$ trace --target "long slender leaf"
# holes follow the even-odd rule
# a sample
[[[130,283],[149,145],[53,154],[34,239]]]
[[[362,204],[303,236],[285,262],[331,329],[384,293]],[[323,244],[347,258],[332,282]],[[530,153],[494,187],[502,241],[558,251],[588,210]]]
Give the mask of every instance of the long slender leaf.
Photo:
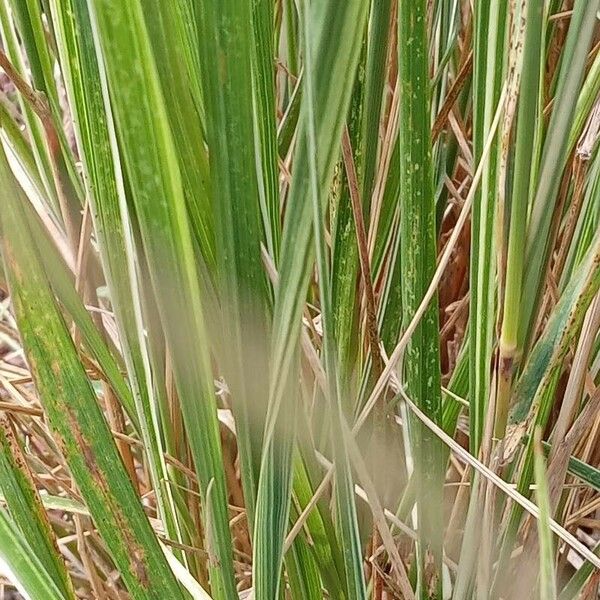
[[[3,418],[0,422],[0,486],[12,518],[34,555],[38,557],[44,568],[65,598],[75,598],[73,586],[67,574],[66,566],[59,552],[55,536],[43,507],[24,457],[23,452],[9,422]]]
[[[430,129],[429,81],[427,61],[426,1],[420,0],[413,2],[402,2],[399,8],[399,66],[402,89],[400,105],[400,180],[401,208],[402,294],[403,322],[407,326],[421,302],[435,268],[436,254],[435,208],[431,162]],[[418,596],[423,598],[441,595],[442,517],[442,448],[440,440],[415,420],[411,425],[416,475],[418,482],[417,506],[420,541]],[[404,376],[408,392],[435,422],[441,422],[440,363],[437,301],[433,300],[407,347],[404,365]],[[425,564],[430,561],[434,562],[426,581]]]
[[[215,217],[217,262],[219,267],[219,288],[224,317],[223,340],[220,350],[224,374],[232,393],[237,427],[245,497],[250,523],[253,523],[263,434],[262,421],[258,416],[265,412],[268,387],[266,324],[267,306],[267,283],[261,260],[261,206],[254,148],[261,142],[268,142],[261,137],[255,144],[253,116],[254,96],[258,93],[262,110],[275,112],[272,96],[267,90],[269,79],[265,79],[259,89],[253,91],[251,61],[254,44],[251,1],[205,2],[197,9],[198,29],[201,42],[202,79],[207,119],[207,140],[210,153],[211,178],[216,182],[213,207]],[[267,237],[271,246],[277,242],[276,224],[271,223]],[[279,203],[269,183],[269,203]],[[270,175],[264,172],[265,181],[260,183],[266,185]],[[257,6],[256,11],[266,10]]]
[[[9,567],[19,586],[33,600],[61,600],[68,597],[63,595],[52,578],[45,570],[37,556],[23,539],[18,529],[11,521],[5,509],[0,507],[0,555]]]
[[[85,499],[96,524],[106,541],[116,564],[133,598],[180,598],[180,592],[122,463],[92,387],[78,358],[77,353],[43,272],[21,204],[25,202],[2,154],[0,158],[0,174],[7,185],[3,192],[3,203],[8,209],[2,216],[3,257],[27,358],[57,442]]]
[[[557,599],[556,574],[554,570],[554,553],[552,532],[550,528],[551,509],[546,472],[545,461],[540,440],[541,435],[538,429],[535,452],[535,478],[537,485],[536,496],[540,512],[540,519],[538,525],[538,533],[540,548],[540,600],[553,600]]]

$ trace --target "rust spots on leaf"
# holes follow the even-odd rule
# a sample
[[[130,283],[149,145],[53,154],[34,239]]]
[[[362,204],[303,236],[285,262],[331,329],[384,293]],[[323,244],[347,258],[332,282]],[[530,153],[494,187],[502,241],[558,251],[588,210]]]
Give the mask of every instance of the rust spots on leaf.
[[[6,445],[6,449],[9,456],[14,462],[18,469],[25,472],[26,468],[26,464],[19,445],[16,439],[10,423],[6,417],[2,417],[0,420],[0,439],[2,439],[3,445]]]
[[[92,485],[95,485],[98,491],[104,498],[106,508],[115,522],[116,528],[115,534],[119,536],[124,544],[129,558],[129,570],[145,590],[151,586],[148,569],[146,562],[146,554],[142,546],[138,543],[132,530],[131,525],[121,506],[112,493],[110,486],[102,469],[96,459],[96,455],[92,446],[84,436],[76,417],[68,408],[66,414],[71,433],[77,446],[81,452],[86,466],[93,480]],[[82,491],[85,496],[85,488],[82,487]]]

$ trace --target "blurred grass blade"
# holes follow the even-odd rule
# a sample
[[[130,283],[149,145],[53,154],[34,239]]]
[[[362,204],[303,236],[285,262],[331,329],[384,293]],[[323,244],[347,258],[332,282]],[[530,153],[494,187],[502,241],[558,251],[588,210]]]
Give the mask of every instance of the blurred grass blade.
[[[323,222],[325,208],[322,196],[319,191],[319,173],[317,165],[318,148],[315,117],[314,62],[316,58],[312,53],[310,30],[306,21],[310,6],[306,0],[302,9],[303,25],[303,45],[306,69],[305,80],[305,111],[303,115],[305,126],[305,142],[308,153],[309,184],[313,210],[313,228],[321,307],[321,324],[323,335],[322,361],[329,386],[325,392],[331,416],[331,439],[336,467],[335,479],[336,513],[345,565],[347,587],[349,596],[358,600],[366,598],[366,588],[362,567],[362,555],[359,535],[352,475],[346,437],[346,424],[340,386],[340,375],[337,364],[332,315],[332,290]]]
[[[215,558],[209,565],[212,595],[218,600],[233,598],[235,590],[224,471],[209,351],[197,269],[177,154],[153,55],[139,0],[123,3],[118,0],[89,0],[99,60],[105,62],[117,129],[123,149],[123,159],[129,179],[145,254],[148,262],[152,284],[169,350],[172,354],[174,376],[187,434],[199,480],[205,515],[210,515],[205,524],[205,538]],[[209,484],[213,489],[208,496]]]
[[[254,99],[251,60],[255,43],[252,25],[252,3],[248,0],[206,1],[197,7],[202,82],[207,124],[207,143],[209,148],[211,177],[215,183],[213,205],[219,290],[223,315],[222,342],[218,345],[220,364],[232,396],[245,498],[251,532],[253,529],[263,433],[262,416],[265,412],[268,392],[267,343],[266,319],[267,313],[267,281],[261,258],[261,241],[264,237],[261,221],[261,206],[255,154],[255,143],[253,116]],[[268,78],[256,93],[270,96],[257,103],[263,110],[274,112],[273,100],[267,90]],[[271,196],[278,190],[269,189]]]

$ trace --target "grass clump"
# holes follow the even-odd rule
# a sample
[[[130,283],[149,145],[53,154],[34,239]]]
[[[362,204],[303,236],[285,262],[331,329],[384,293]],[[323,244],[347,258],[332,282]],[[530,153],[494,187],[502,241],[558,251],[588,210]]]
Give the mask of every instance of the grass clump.
[[[4,562],[0,598],[189,598],[279,600],[430,598],[596,598],[600,569],[599,484],[600,174],[600,41],[597,24],[600,0],[492,1],[239,0],[0,0],[0,555]]]

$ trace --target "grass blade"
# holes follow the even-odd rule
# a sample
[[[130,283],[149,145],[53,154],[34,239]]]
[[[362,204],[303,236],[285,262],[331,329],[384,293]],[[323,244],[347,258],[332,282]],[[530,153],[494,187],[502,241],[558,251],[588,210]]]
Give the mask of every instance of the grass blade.
[[[352,477],[346,439],[344,409],[342,402],[339,377],[336,361],[333,333],[331,283],[323,223],[324,203],[319,192],[319,175],[316,158],[318,154],[315,116],[314,73],[312,49],[308,26],[306,21],[303,26],[305,62],[307,69],[305,83],[306,110],[304,114],[310,188],[310,193],[313,209],[313,225],[321,307],[321,321],[323,333],[322,359],[328,383],[326,393],[332,421],[332,440],[336,469],[335,491],[336,495],[336,513],[344,557],[348,595],[359,600],[366,598],[366,588],[362,571],[362,560]],[[310,7],[305,1],[302,13],[305,19]]]
[[[249,1],[229,0],[225,2],[206,1],[197,11],[199,36],[201,40],[202,80],[207,122],[207,141],[210,154],[211,175],[216,184],[213,199],[219,290],[223,314],[223,340],[219,347],[222,369],[231,392],[237,427],[245,498],[250,524],[254,522],[255,506],[263,431],[261,415],[265,413],[268,384],[266,321],[268,301],[266,276],[262,265],[260,245],[264,238],[262,230],[253,123],[254,90],[252,84],[251,58],[255,43],[252,28],[248,26],[252,19],[252,7]],[[266,95],[266,80],[256,94]],[[274,105],[260,105],[266,110],[274,110]]]
[[[0,487],[13,520],[33,555],[37,556],[45,571],[52,579],[64,598],[75,598],[74,590],[63,559],[60,553],[47,515],[44,510],[30,471],[25,461],[22,449],[9,421],[3,417],[0,421]]]
[[[24,200],[2,153],[0,157],[0,173],[5,184],[3,202],[7,209],[2,215],[3,255],[14,306],[29,364],[57,443],[62,451],[93,518],[133,598],[140,599],[172,597],[181,597],[177,584],[162,554],[158,542],[131,484],[101,411],[95,394],[80,362],[64,321],[58,310],[43,272],[21,205]]]
[[[401,209],[401,238],[403,297],[403,322],[407,325],[412,319],[423,298],[436,267],[436,223],[431,162],[429,90],[427,28],[427,3],[423,0],[411,2],[401,2],[399,9],[399,66],[402,89],[400,105],[401,172],[400,179]],[[411,423],[416,475],[419,482],[417,499],[420,542],[418,597],[440,596],[442,587],[441,569],[443,524],[441,519],[443,467],[441,442],[416,420]],[[404,378],[409,394],[434,422],[441,422],[441,407],[438,316],[437,299],[433,300],[413,334],[407,348],[404,364]],[[433,566],[426,577],[425,564],[431,561]]]
[[[541,433],[538,428],[535,433],[536,438],[534,442],[535,448],[535,480],[537,485],[536,493],[540,514],[540,518],[537,525],[540,548],[540,600],[556,600],[557,596],[554,550],[553,537],[550,527],[551,510],[545,461],[541,443]]]
[[[75,119],[75,130],[89,182],[87,194],[91,204],[95,232],[98,238],[104,273],[110,290],[111,302],[116,318],[132,389],[137,421],[148,456],[152,479],[160,514],[165,524],[165,531],[171,538],[182,540],[174,516],[175,510],[169,487],[162,483],[168,479],[155,400],[149,383],[150,375],[141,319],[140,297],[136,292],[136,275],[133,261],[128,220],[124,208],[126,201],[119,157],[116,153],[114,125],[107,95],[105,73],[99,69],[97,61],[88,9],[85,3],[68,0],[63,3],[53,2],[53,12],[56,28],[59,33],[59,49],[62,53],[64,73]]]
[[[139,0],[125,3],[115,0],[90,0],[93,27],[101,60],[105,61],[118,132],[125,149],[123,159],[129,179],[145,254],[148,261],[152,284],[168,346],[173,358],[174,374],[187,434],[199,479],[205,515],[210,515],[206,522],[206,539],[215,559],[210,565],[211,591],[216,599],[233,597],[235,590],[223,463],[213,384],[198,274],[175,145],[167,116],[156,67]]]
[[[579,0],[575,4],[561,67],[552,116],[545,139],[535,196],[531,208],[527,231],[526,262],[525,278],[523,286],[522,298],[538,299],[534,302],[523,302],[523,309],[519,331],[519,340],[524,344],[530,342],[531,328],[536,317],[536,310],[541,292],[540,284],[544,274],[548,257],[547,242],[561,177],[567,158],[566,150],[577,104],[576,100],[583,77],[583,72],[600,2],[596,0]]]
[[[525,265],[526,227],[531,173],[526,158],[533,144],[536,127],[535,121],[529,117],[537,108],[540,68],[542,32],[542,8],[529,3],[526,7],[526,26],[523,56],[523,65],[518,110],[515,150],[515,165],[512,186],[506,272],[503,316],[499,346],[499,358],[500,370],[495,421],[495,435],[499,438],[504,437],[512,378],[520,352],[518,335],[520,303]]]
[[[62,600],[69,597],[62,593],[52,578],[45,570],[34,551],[23,539],[20,533],[4,509],[0,507],[0,555],[10,569],[11,573],[16,579],[20,587],[28,596],[32,600]]]
[[[211,275],[215,267],[215,225],[211,208],[212,184],[204,133],[206,115],[201,107],[202,95],[200,88],[200,71],[195,64],[193,57],[198,52],[197,48],[190,48],[191,43],[197,41],[187,36],[185,19],[193,20],[193,16],[175,2],[158,4],[152,0],[142,0],[142,6],[161,86],[165,97],[175,96],[178,102],[164,102],[172,131],[191,228],[203,259]]]
[[[253,24],[254,28],[253,63],[255,110],[254,120],[257,133],[257,152],[261,160],[261,167],[259,171],[259,179],[263,220],[267,249],[274,260],[278,263],[281,239],[281,225],[278,176],[278,150],[276,128],[276,109],[274,60],[275,52],[273,3],[269,0],[253,0]]]
[[[478,324],[469,328],[470,372],[470,452],[477,457],[480,449],[491,386],[490,366],[494,344],[496,275],[496,216],[499,212],[497,185],[500,142],[498,138],[490,153],[477,195],[473,202],[471,247],[473,252],[470,267],[471,302],[469,311]],[[474,162],[478,165],[492,123],[503,80],[505,64],[505,48],[504,39],[506,22],[508,18],[508,3],[504,0],[495,0],[489,3],[480,3],[476,11],[477,35],[474,51]]]

